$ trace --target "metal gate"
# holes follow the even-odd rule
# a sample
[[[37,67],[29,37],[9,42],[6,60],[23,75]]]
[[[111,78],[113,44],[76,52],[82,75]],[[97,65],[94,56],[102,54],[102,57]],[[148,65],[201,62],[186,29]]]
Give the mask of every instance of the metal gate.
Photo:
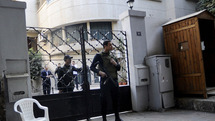
[[[49,108],[49,115],[51,121],[71,121],[75,120],[88,119],[92,117],[101,115],[100,98],[99,78],[96,74],[89,70],[89,67],[95,54],[102,51],[102,44],[104,40],[110,40],[112,44],[115,49],[110,53],[117,58],[121,66],[121,71],[118,71],[119,83],[128,83],[120,87],[119,107],[120,111],[127,111],[132,109],[131,102],[131,96],[129,82],[129,76],[128,55],[126,33],[123,31],[97,30],[97,31],[86,30],[82,27],[84,26],[80,26],[74,30],[68,28],[62,29],[39,28],[31,27],[27,27],[28,39],[29,53],[31,69],[31,74],[32,80],[32,84],[36,83],[41,82],[38,75],[41,70],[41,66],[47,65],[54,74],[54,68],[56,68],[59,63],[63,64],[63,59],[64,55],[68,55],[73,56],[73,60],[83,69],[76,78],[78,78],[79,82],[78,86],[82,85],[80,90],[75,89],[73,93],[64,93],[58,94],[56,87],[57,79],[55,78],[52,79],[53,86],[51,95],[34,94],[33,98],[37,99],[41,104]],[[41,85],[36,84],[32,86],[32,92],[38,91],[42,90]],[[108,106],[108,113],[112,113],[111,99],[109,97]],[[44,114],[36,106],[35,115],[40,116]],[[33,34],[38,36],[37,37],[32,37]],[[39,65],[35,68],[35,63]]]

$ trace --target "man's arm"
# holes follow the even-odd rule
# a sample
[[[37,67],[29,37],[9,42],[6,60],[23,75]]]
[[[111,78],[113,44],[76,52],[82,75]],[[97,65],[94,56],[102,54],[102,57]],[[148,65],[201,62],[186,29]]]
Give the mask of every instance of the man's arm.
[[[121,67],[119,63],[118,64],[118,60],[116,60],[117,65],[115,66],[118,72],[119,70],[120,72]]]
[[[43,70],[41,73],[41,78],[46,79],[46,73],[45,75]]]
[[[121,66],[120,65],[117,60],[118,59],[112,59],[114,58],[110,59],[110,62],[116,67],[117,71],[120,71]]]
[[[59,70],[58,71],[58,66],[55,70],[54,74],[57,74]]]
[[[101,60],[99,56],[101,55],[97,54],[96,54],[90,67],[90,71],[91,70],[99,75],[99,71],[101,71],[96,68],[96,67],[100,62],[101,64]]]
[[[72,71],[77,71],[78,72],[82,71],[82,68],[77,68],[74,66],[72,66]]]
[[[58,77],[59,81],[61,81],[64,74],[64,73],[61,68],[60,70],[59,68],[58,73],[59,74]]]
[[[50,72],[52,71],[49,71],[49,76],[48,74],[49,77],[54,75]]]

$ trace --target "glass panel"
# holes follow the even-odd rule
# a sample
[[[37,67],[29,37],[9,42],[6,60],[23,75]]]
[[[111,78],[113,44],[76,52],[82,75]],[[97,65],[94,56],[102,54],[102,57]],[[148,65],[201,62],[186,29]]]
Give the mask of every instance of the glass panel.
[[[189,49],[189,45],[187,41],[183,42],[182,42],[178,44],[179,46],[179,51],[185,51]]]
[[[78,30],[81,28],[79,27],[83,25],[84,30],[87,30],[87,26],[85,22],[84,24],[80,24],[72,25],[66,27],[66,32],[67,42],[70,43],[80,41],[80,35]],[[84,33],[84,37],[86,41],[88,38],[87,37],[87,33]]]
[[[98,40],[104,40],[109,39],[107,40],[112,40],[112,36],[110,32],[111,32],[112,29],[111,22],[91,22],[90,25],[90,29],[91,33],[94,37],[95,38]]]
[[[55,46],[59,46],[63,44],[63,41],[59,38],[62,38],[62,29],[58,29],[53,32],[52,33],[52,42]]]

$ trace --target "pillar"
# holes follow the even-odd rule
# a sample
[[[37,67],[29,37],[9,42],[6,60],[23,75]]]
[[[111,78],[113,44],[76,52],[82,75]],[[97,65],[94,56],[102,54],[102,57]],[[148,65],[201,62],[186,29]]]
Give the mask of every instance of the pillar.
[[[32,97],[31,96],[30,76],[29,69],[28,49],[27,45],[26,30],[25,11],[26,5],[24,2],[18,2],[7,0],[0,0],[0,76],[3,77],[3,72],[4,70],[7,78],[7,79],[2,82],[3,84],[3,88],[5,97],[6,113],[6,121],[18,121],[20,120],[20,116],[16,113],[15,113],[13,108],[14,102],[22,98]]]
[[[135,69],[135,65],[140,65],[144,63],[144,59],[147,54],[146,36],[145,27],[145,20],[146,12],[131,10],[127,10],[129,11],[126,11],[120,15],[120,19],[122,24],[122,28],[125,32],[126,31],[128,47],[129,62],[130,80],[131,93],[132,101],[132,106],[134,111],[143,111],[148,109],[148,94],[147,85],[143,86],[137,86],[136,81],[137,79],[135,75],[137,75]]]

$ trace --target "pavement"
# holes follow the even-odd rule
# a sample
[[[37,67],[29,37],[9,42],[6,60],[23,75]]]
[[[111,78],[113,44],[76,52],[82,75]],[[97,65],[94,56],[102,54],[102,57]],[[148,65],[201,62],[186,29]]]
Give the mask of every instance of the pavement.
[[[124,121],[215,121],[215,113],[203,112],[194,111],[186,110],[181,110],[173,109],[175,110],[170,110],[163,112],[154,112],[150,111],[144,112],[131,112],[120,114],[120,116],[123,120]],[[110,121],[115,121],[114,116],[115,115],[109,115],[108,117],[107,115],[107,120]],[[96,118],[91,118],[91,121],[102,121],[102,118],[100,117],[94,117]]]

